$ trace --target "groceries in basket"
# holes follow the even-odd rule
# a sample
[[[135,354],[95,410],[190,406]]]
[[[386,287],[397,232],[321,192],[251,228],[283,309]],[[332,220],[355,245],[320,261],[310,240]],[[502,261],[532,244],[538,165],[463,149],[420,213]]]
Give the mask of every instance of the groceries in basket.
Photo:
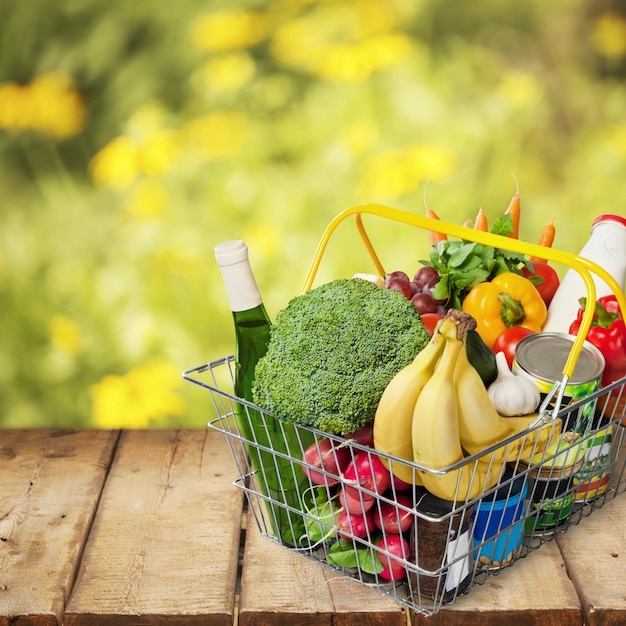
[[[212,424],[227,435],[241,475],[237,483],[246,493],[257,522],[265,535],[361,580],[419,612],[431,613],[492,573],[512,563],[552,535],[579,521],[589,503],[612,492],[609,485],[619,419],[602,388],[608,383],[619,399],[625,396],[619,348],[610,352],[610,340],[595,340],[623,324],[626,301],[613,276],[595,263],[553,249],[554,219],[543,230],[536,245],[519,242],[520,198],[518,193],[489,231],[484,211],[462,227],[442,222],[428,206],[426,219],[377,205],[354,207],[337,216],[322,237],[302,292],[291,299],[270,324],[247,263],[247,255],[227,248],[218,251],[237,332],[236,356],[219,362],[233,370],[234,394],[206,385],[225,409]],[[368,214],[427,229],[431,252],[414,273],[384,270],[361,221]],[[329,236],[347,216],[352,216],[376,270],[313,285]],[[557,264],[579,271],[587,286],[596,270],[615,294],[599,299],[593,316],[588,303],[579,311],[577,324],[560,333],[546,332],[547,309],[562,299]],[[263,336],[256,341],[246,323],[254,312],[262,314]],[[243,273],[233,268],[238,262],[247,265]]]

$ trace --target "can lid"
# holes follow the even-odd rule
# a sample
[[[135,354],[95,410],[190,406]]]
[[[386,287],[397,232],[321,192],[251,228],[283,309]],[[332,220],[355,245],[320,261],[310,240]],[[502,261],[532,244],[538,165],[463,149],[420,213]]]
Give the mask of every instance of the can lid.
[[[626,227],[626,218],[622,216],[614,214],[604,214],[595,218],[592,224],[591,228],[602,222],[613,221],[618,223],[625,227]]]
[[[515,359],[521,368],[529,374],[539,379],[549,382],[556,382],[562,378],[562,372],[572,347],[575,337],[566,333],[538,332],[522,338],[516,346],[515,351]],[[588,341],[584,341],[583,346],[575,365],[574,371],[568,382],[570,384],[584,384],[599,378],[605,368],[605,360],[599,349]]]
[[[415,497],[416,509],[427,516],[441,518],[454,513],[455,516],[462,512],[460,501],[450,501],[437,497],[422,487],[418,489]],[[466,516],[469,516],[473,509],[473,505],[467,508]]]
[[[479,509],[488,508],[492,506],[494,502],[502,501],[513,502],[518,500],[526,495],[527,488],[526,474],[517,475],[513,468],[507,467],[501,478],[501,485],[491,494],[483,499],[479,505]]]
[[[241,240],[233,240],[221,243],[216,246],[214,251],[216,260],[219,266],[227,266],[239,263],[248,259],[248,249],[245,243]]]

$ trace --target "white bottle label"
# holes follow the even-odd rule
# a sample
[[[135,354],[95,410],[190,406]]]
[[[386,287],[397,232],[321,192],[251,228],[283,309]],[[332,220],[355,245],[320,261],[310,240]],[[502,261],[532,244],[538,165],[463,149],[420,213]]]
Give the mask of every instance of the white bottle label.
[[[236,312],[251,310],[262,303],[262,299],[248,259],[248,250],[244,242],[240,240],[235,240],[222,243],[215,247],[215,257],[221,271],[231,311]]]
[[[470,557],[469,553],[470,547],[470,533],[469,530],[460,535],[456,540],[449,541],[446,556],[446,563],[448,564],[459,559],[450,566],[447,574],[445,586],[445,591],[451,591],[457,588],[462,581],[468,576],[470,569]]]

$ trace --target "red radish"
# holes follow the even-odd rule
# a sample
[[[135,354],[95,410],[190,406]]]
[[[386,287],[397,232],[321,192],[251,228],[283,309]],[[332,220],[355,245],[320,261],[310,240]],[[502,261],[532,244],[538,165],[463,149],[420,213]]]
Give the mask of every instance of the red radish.
[[[351,493],[347,493],[345,487],[339,491],[339,501],[342,508],[353,514],[363,514],[372,508],[375,503],[375,498],[359,492],[355,490],[354,498]]]
[[[325,438],[311,444],[304,452],[303,459],[306,464],[301,467],[311,482],[317,485],[333,486],[339,483],[339,476],[346,467],[350,459],[350,454],[349,449],[337,446],[332,440]]]
[[[413,516],[410,509],[412,505],[411,500],[406,494],[399,493],[396,497],[397,504],[384,501],[380,503],[379,507],[375,507],[374,512],[374,520],[377,527],[387,534],[399,534],[408,530],[413,522]]]
[[[349,496],[354,499],[359,499],[359,487],[369,490],[375,493],[380,494],[387,490],[391,483],[391,475],[378,456],[368,452],[362,451],[357,453],[347,466],[343,474],[343,478],[345,482],[344,488]],[[367,498],[374,497],[368,493],[362,493],[362,497]]]
[[[385,552],[378,553],[384,569],[378,575],[385,580],[399,580],[405,577],[406,573],[405,567],[403,563],[396,559],[407,559],[409,554],[409,545],[407,540],[399,534],[388,534],[380,538],[376,545]]]
[[[351,433],[344,435],[344,438],[350,441],[358,444],[362,446],[367,447],[374,448],[373,429],[373,421],[370,421],[364,426],[360,429]]]
[[[338,535],[345,539],[350,540],[354,537],[359,538],[365,538],[374,531],[375,527],[374,518],[374,511],[372,508],[364,514],[352,513],[345,508],[343,508],[338,515],[336,524]]]
[[[395,492],[399,492],[406,491],[412,487],[412,485],[406,482],[394,475],[392,475],[392,482],[393,488]]]

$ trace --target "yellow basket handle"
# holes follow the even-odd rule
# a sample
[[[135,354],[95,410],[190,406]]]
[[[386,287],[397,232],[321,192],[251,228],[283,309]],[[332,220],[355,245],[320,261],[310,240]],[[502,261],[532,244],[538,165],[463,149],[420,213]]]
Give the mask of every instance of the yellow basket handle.
[[[383,278],[386,273],[365,230],[362,220],[362,214],[369,214],[469,241],[525,255],[535,256],[562,264],[579,273],[585,285],[587,293],[587,302],[580,326],[563,369],[563,374],[568,380],[573,374],[577,359],[582,350],[585,338],[593,320],[596,298],[595,284],[591,274],[595,274],[607,283],[617,298],[622,314],[626,319],[626,298],[621,286],[617,282],[606,270],[595,263],[583,257],[553,248],[525,242],[509,237],[472,229],[410,213],[379,204],[371,203],[351,207],[338,214],[329,224],[323,234],[318,245],[311,265],[306,277],[302,292],[308,291],[312,286],[330,238],[340,224],[350,216],[354,216],[357,230],[378,274]]]

